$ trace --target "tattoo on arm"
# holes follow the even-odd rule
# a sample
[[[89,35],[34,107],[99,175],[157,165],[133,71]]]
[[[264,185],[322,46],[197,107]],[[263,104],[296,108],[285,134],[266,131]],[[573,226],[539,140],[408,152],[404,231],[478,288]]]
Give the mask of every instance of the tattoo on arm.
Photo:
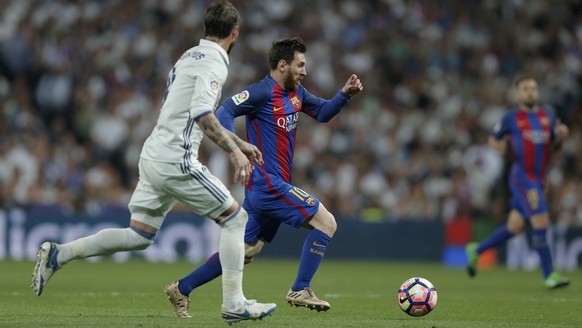
[[[241,139],[235,134],[228,130],[226,130],[227,132],[231,137],[236,144],[240,147],[241,145],[244,141]]]
[[[230,132],[223,127],[216,118],[214,114],[210,114],[200,118],[197,122],[203,132],[214,142],[220,147],[224,150],[229,153],[233,151],[238,148],[237,143],[233,139]]]

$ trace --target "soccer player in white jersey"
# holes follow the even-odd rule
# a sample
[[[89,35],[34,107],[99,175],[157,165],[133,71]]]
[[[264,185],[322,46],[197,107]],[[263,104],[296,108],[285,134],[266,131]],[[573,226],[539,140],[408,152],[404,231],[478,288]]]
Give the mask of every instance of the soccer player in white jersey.
[[[222,182],[210,173],[197,157],[200,141],[205,135],[227,152],[235,170],[235,181],[246,185],[253,167],[252,162],[262,163],[262,156],[256,147],[243,141],[221,126],[213,112],[220,98],[221,89],[227,77],[228,55],[239,34],[240,15],[235,7],[227,1],[215,1],[208,7],[205,17],[205,38],[201,40],[199,45],[186,51],[170,71],[165,96],[157,123],[143,147],[139,162],[139,181],[128,205],[131,215],[129,228],[105,229],[95,234],[63,244],[48,241],[41,245],[33,274],[32,287],[35,294],[40,296],[52,275],[70,261],[95,256],[106,255],[121,251],[143,250],[153,243],[155,235],[162,224],[166,215],[179,201],[196,213],[214,219],[221,227],[219,249],[223,272],[223,294],[222,317],[229,323],[250,319],[260,319],[276,310],[276,305],[272,303],[263,304],[245,298],[242,289],[242,278],[244,258],[244,231],[248,216],[246,212],[232,197]],[[177,312],[186,304],[173,304]],[[177,286],[168,286],[167,291],[177,290]],[[188,298],[180,299],[180,303],[189,302]]]

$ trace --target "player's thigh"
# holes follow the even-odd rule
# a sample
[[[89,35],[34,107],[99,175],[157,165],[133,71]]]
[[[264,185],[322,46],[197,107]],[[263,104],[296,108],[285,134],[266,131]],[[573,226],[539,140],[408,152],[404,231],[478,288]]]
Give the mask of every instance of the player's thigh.
[[[512,194],[512,198],[511,207],[519,211],[522,216],[529,221],[531,217],[541,215],[547,213],[548,210],[547,203],[544,196],[543,189],[539,183],[534,181],[529,181],[512,181],[510,187]]]
[[[192,210],[196,214],[214,219],[218,218],[224,213],[228,211],[235,201],[226,187],[220,180],[210,173],[206,166],[202,166],[197,168],[192,168],[180,175],[166,179],[164,188],[177,200]]]
[[[265,190],[257,190],[247,191],[245,201],[253,211],[257,220],[265,220],[274,219],[283,222],[296,228],[300,227],[317,213],[320,204],[319,200],[303,190],[287,183],[279,182],[271,186]]]
[[[150,169],[147,165],[143,166],[140,160],[139,170],[140,176],[139,180],[128,205],[129,210],[131,214],[131,219],[144,224],[157,230],[160,228],[167,213],[172,209],[176,202],[173,197],[163,190],[157,187],[149,181],[148,176],[152,176],[155,172],[146,173],[145,171]],[[152,232],[147,226],[145,231]]]

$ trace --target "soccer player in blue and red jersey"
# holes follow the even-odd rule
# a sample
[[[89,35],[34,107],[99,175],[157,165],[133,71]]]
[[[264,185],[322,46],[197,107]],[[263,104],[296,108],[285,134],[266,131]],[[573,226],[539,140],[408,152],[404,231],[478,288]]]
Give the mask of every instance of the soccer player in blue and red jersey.
[[[509,215],[507,224],[499,228],[488,238],[479,244],[475,243],[469,243],[466,248],[468,259],[468,272],[471,277],[475,276],[479,254],[490,248],[500,245],[513,236],[524,231],[527,221],[532,226],[532,245],[536,250],[539,256],[544,278],[544,286],[550,289],[568,286],[570,281],[553,271],[552,257],[546,239],[547,229],[550,223],[547,205],[544,195],[544,183],[547,165],[549,160],[552,147],[561,142],[568,134],[568,128],[555,119],[550,111],[538,105],[539,96],[537,82],[531,77],[525,76],[516,80],[515,84],[517,100],[519,104],[519,108],[507,112],[496,126],[490,139],[490,145],[504,154],[507,139],[511,143],[515,157],[515,161],[512,165],[510,173],[509,184],[512,196]]]
[[[249,214],[245,235],[246,250],[245,263],[252,261],[261,250],[265,243],[273,240],[281,223],[286,223],[296,228],[303,227],[311,230],[304,243],[296,279],[286,297],[288,303],[322,311],[330,310],[330,303],[317,298],[309,285],[336,230],[336,222],[334,217],[317,198],[291,184],[292,166],[299,112],[304,113],[320,122],[327,122],[337,114],[353,95],[364,89],[361,82],[354,73],[333,98],[326,100],[312,95],[300,83],[306,75],[305,43],[299,38],[287,38],[273,42],[269,55],[270,73],[262,80],[224,102],[215,113],[222,125],[234,133],[234,117],[246,115],[247,139],[262,152],[264,164],[255,166],[245,191],[245,200],[243,206]],[[215,254],[188,276],[178,281],[178,287],[182,296],[173,302],[189,305],[188,296],[195,288],[221,275],[219,256]]]

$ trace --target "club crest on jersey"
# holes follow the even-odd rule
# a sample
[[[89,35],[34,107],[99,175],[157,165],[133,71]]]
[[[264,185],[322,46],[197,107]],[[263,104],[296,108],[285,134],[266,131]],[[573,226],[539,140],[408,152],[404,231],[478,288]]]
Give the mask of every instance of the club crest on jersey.
[[[231,98],[236,105],[239,105],[244,102],[248,99],[250,95],[248,91],[246,90],[245,90],[240,93],[236,95],[232,96],[232,98]]]
[[[310,206],[314,206],[315,204],[315,199],[314,201],[313,197],[309,197],[306,199],[306,203]]]
[[[217,80],[214,80],[210,82],[210,87],[212,92],[216,94],[218,93],[219,89],[219,84]]]
[[[290,100],[291,103],[293,107],[297,109],[301,108],[301,102],[297,96],[295,94]]]

